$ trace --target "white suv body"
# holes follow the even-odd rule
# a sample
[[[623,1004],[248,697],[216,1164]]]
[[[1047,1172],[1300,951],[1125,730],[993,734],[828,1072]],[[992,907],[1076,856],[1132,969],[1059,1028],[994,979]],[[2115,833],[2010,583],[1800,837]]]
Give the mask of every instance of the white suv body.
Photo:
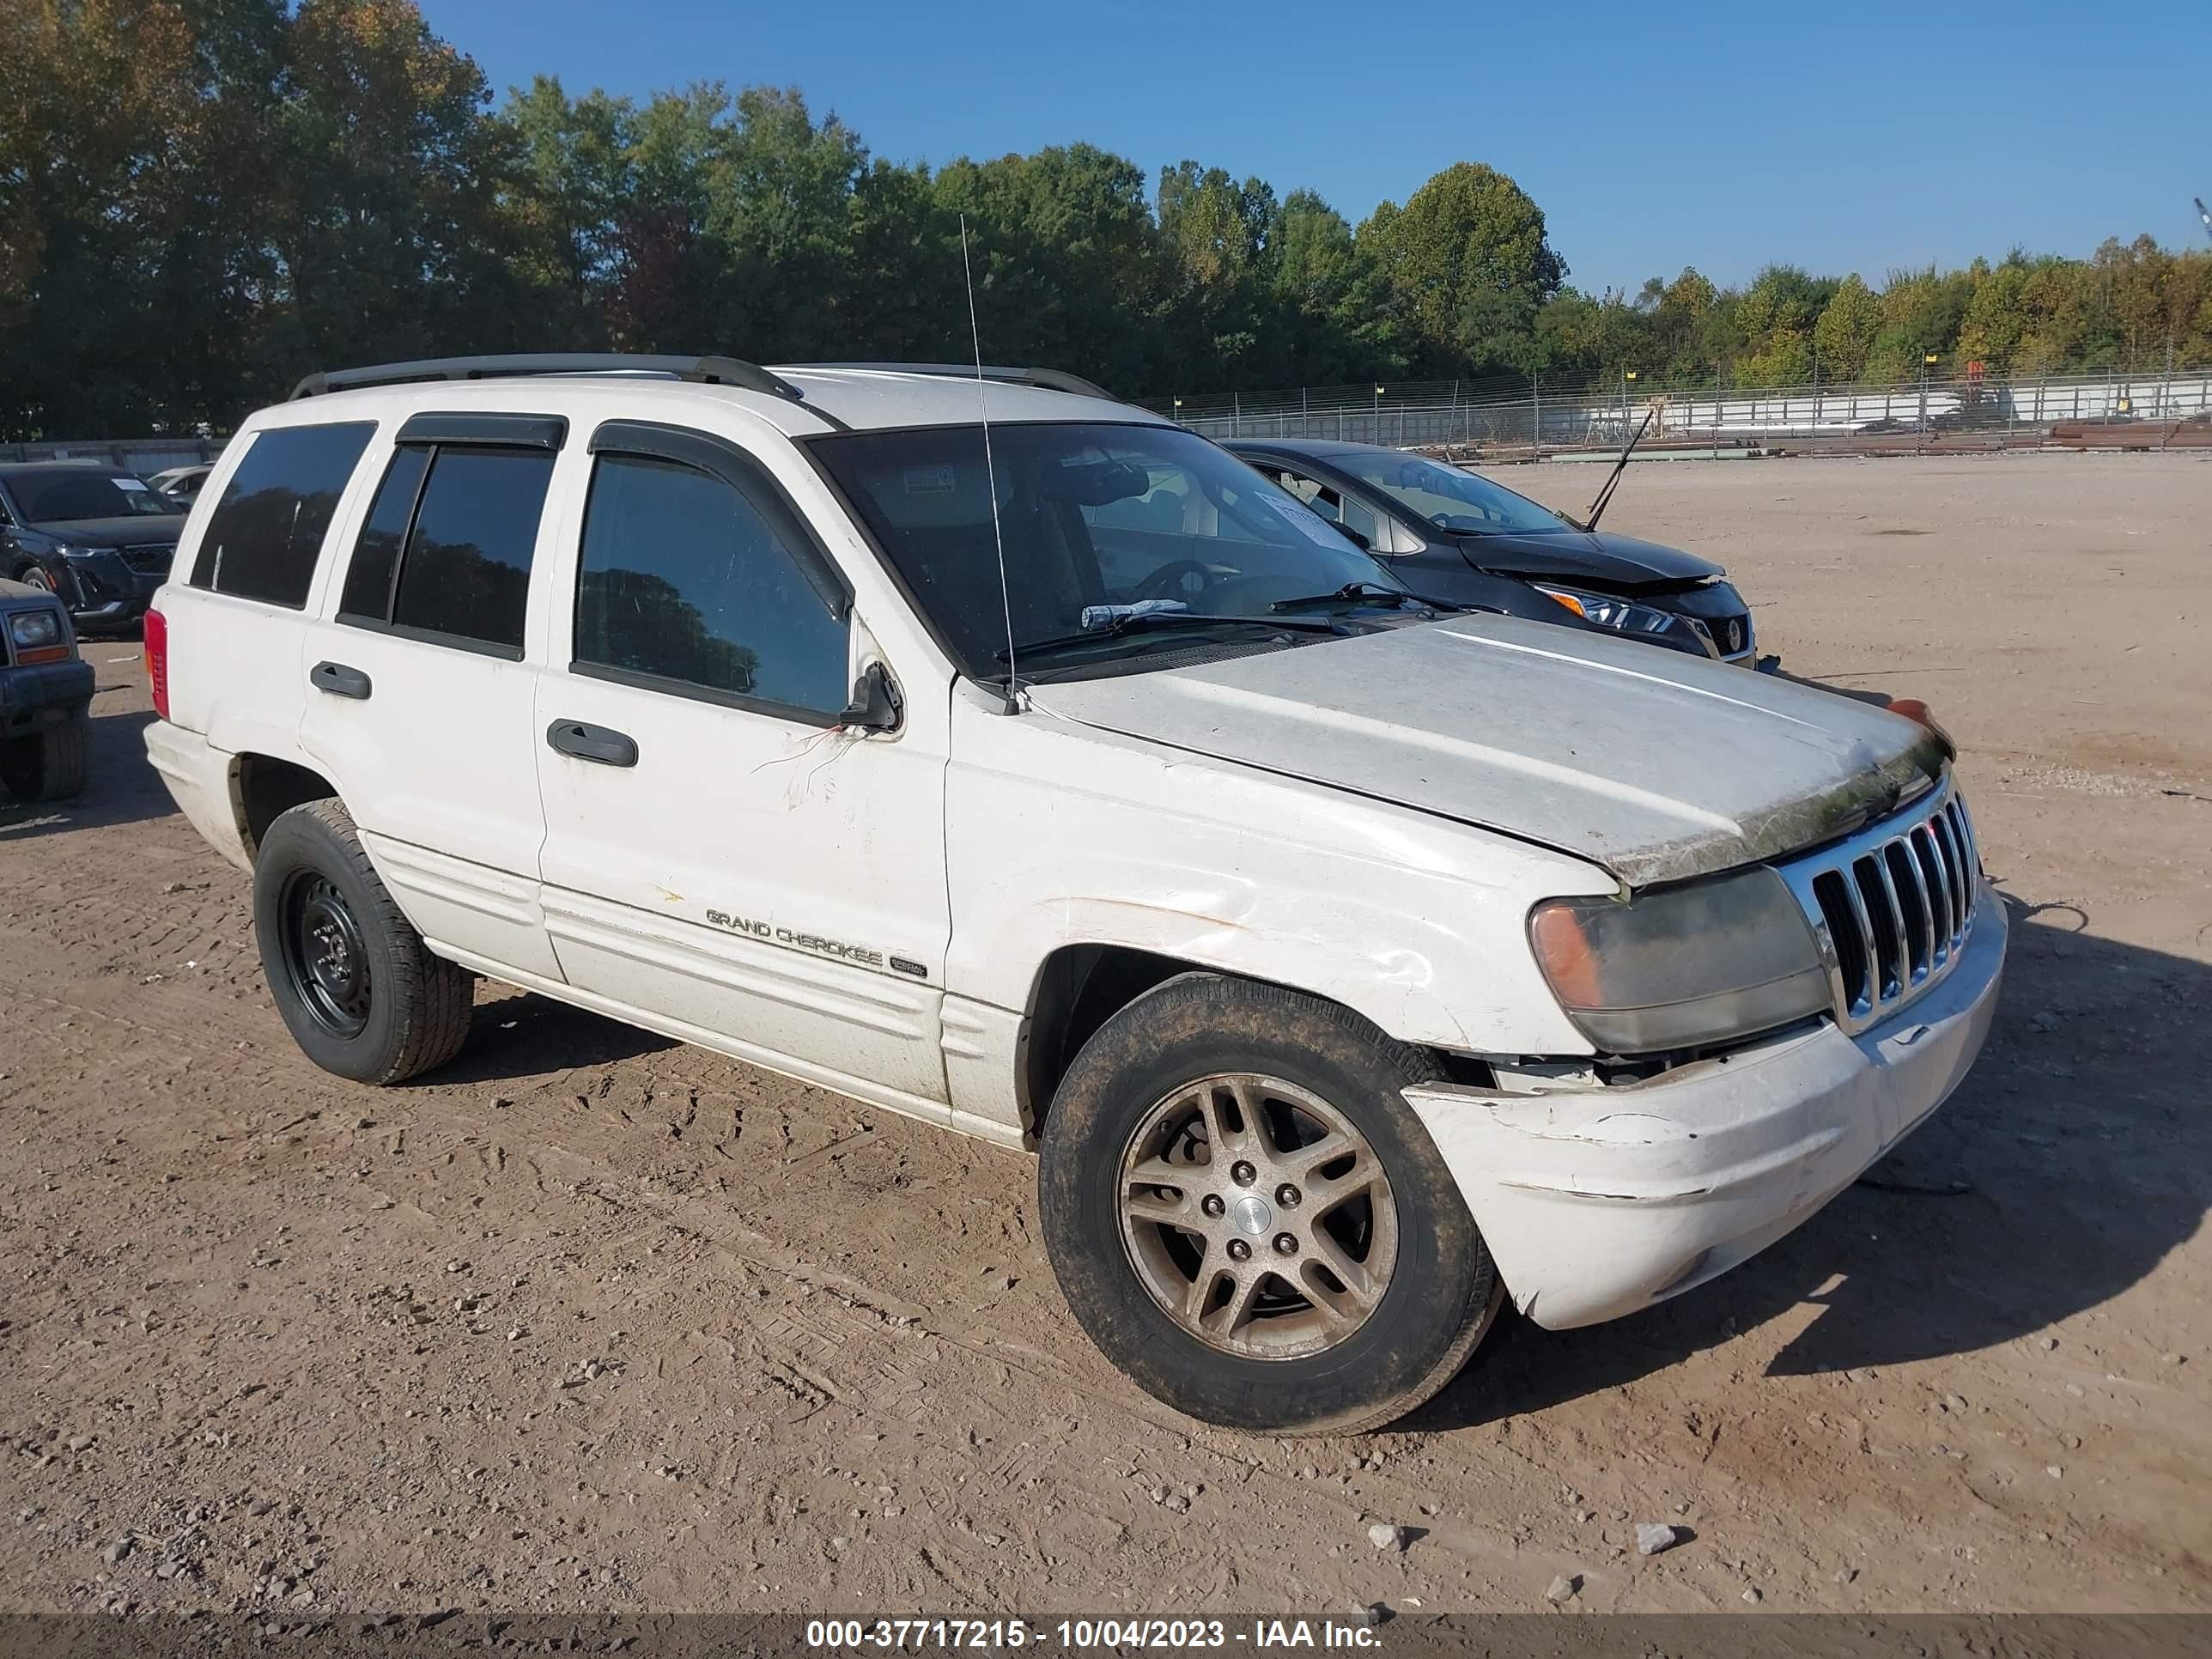
[[[201,493],[149,639],[161,713],[149,753],[194,826],[262,886],[262,946],[296,1033],[301,998],[344,1023],[407,980],[367,916],[358,887],[266,868],[277,824],[329,802],[428,956],[914,1116],[1046,1156],[1043,1202],[1056,1267],[1087,1329],[1144,1384],[1194,1413],[1285,1431],[1381,1421],[1449,1379],[1505,1291],[1552,1328],[1614,1317],[1712,1277],[1803,1220],[1940,1103],[1978,1052],[1995,1002],[2005,938],[1938,739],[1913,722],[1816,690],[1534,623],[1347,599],[1328,633],[1261,580],[1269,566],[1386,571],[1219,451],[1139,410],[1051,387],[878,369],[783,369],[752,386],[606,373],[429,380],[302,397],[250,418]],[[1726,892],[1714,925],[1782,942],[1788,1009],[1677,1043],[1606,1046],[1650,1013],[1570,1011],[1578,975],[1685,973],[1708,895]],[[1071,534],[1105,563],[1194,549],[1098,596],[1126,609],[995,676],[975,641],[1052,629],[1023,583]],[[1316,1382],[1382,1307],[1422,1352],[1373,1381]],[[1174,1122],[1144,1066],[1176,1050],[1171,1014],[1222,1056]],[[1264,608],[1249,622],[1148,628],[1126,610],[1145,589]],[[1297,1182],[1338,1134],[1365,1190],[1321,1218],[1328,1182]],[[1001,538],[1011,585],[981,617],[940,571],[987,569]],[[1616,947],[1601,930],[1642,905],[1677,904],[1673,935]],[[1308,1074],[1343,1031],[1364,1048]],[[1176,1008],[1229,987],[1228,1014]]]

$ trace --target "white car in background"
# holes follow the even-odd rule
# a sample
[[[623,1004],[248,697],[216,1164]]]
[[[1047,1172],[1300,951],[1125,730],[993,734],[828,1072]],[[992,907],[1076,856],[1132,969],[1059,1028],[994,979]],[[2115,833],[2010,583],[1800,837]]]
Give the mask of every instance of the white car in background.
[[[1709,1279],[1797,1225],[1923,1120],[1966,1074],[1991,1019],[2006,939],[1940,733],[1878,708],[1628,641],[1427,605],[1299,501],[1206,441],[1061,375],[647,359],[467,359],[329,374],[247,421],[217,465],[147,627],[154,763],[200,832],[253,879],[258,936],[276,1005],[307,1054],[339,1076],[388,1084],[441,1064],[466,1041],[474,974],[523,987],[1038,1157],[1040,1218],[1056,1274],[1083,1328],[1140,1385],[1191,1415],[1264,1433],[1345,1431],[1389,1421],[1451,1378],[1506,1297],[1553,1329],[1623,1316]]]

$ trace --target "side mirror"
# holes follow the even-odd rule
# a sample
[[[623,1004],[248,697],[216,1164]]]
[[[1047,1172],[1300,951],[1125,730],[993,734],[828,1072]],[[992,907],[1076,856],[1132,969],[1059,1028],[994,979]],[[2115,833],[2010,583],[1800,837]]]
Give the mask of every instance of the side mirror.
[[[902,720],[902,698],[881,662],[871,662],[854,683],[849,704],[839,717],[839,724],[845,728],[868,732],[884,732],[896,730]]]

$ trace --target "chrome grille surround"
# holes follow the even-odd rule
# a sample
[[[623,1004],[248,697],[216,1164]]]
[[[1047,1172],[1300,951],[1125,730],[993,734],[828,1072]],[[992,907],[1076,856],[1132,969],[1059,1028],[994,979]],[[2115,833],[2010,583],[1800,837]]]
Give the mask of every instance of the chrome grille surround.
[[[1838,1025],[1854,1035],[1890,1017],[1921,996],[1951,970],[1970,934],[1981,898],[1982,878],[1978,842],[1965,804],[1948,775],[1936,787],[1915,803],[1838,843],[1777,866],[1814,933]]]

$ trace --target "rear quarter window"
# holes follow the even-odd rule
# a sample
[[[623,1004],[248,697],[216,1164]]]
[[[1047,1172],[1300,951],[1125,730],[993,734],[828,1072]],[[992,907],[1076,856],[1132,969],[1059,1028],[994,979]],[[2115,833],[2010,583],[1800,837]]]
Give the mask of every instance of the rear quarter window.
[[[371,421],[268,428],[258,433],[225,487],[204,532],[190,582],[194,586],[297,610],[304,606],[323,541],[344,488],[376,428]]]

